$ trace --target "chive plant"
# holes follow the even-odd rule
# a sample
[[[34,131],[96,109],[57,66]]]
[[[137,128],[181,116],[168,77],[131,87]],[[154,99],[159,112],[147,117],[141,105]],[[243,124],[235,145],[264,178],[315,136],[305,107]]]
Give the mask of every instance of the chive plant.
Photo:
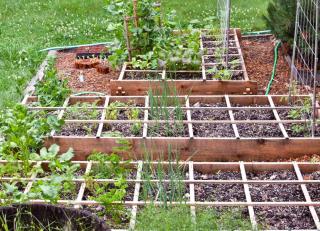
[[[151,126],[151,135],[160,134],[162,129],[164,129],[164,135],[168,137],[171,136],[178,136],[182,134],[184,128],[183,124],[184,114],[177,92],[175,88],[173,88],[171,93],[167,82],[164,82],[161,86],[160,90],[157,89],[153,91],[154,90],[149,89],[148,94],[150,106],[150,119],[157,122]],[[160,123],[159,121],[162,120],[166,122]],[[168,108],[171,106],[172,108]]]
[[[179,202],[182,204],[185,200],[185,186],[182,181],[184,178],[185,166],[179,164],[179,157],[178,152],[174,152],[170,145],[168,148],[168,164],[165,168],[162,162],[163,162],[163,155],[159,159],[159,161],[156,165],[151,163],[150,153],[146,153],[145,158],[142,176],[145,181],[142,192],[143,200],[148,201],[161,201],[165,207],[173,202]],[[154,179],[160,180],[156,183],[152,183],[151,180]],[[168,183],[163,180],[169,180]]]

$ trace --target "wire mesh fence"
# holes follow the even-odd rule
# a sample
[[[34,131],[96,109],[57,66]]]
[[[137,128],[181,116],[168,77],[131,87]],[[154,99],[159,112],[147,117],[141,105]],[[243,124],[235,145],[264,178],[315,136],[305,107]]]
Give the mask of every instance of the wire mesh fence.
[[[229,44],[229,40],[230,20],[230,4],[231,6],[230,0],[218,0],[217,3],[217,16],[220,22],[220,27],[221,39],[223,43],[223,51],[225,55],[225,58],[226,66],[228,65],[228,61],[229,57],[228,56]]]
[[[295,28],[291,68],[290,91],[290,96],[300,94],[297,85],[302,85],[309,90],[309,92],[313,94],[312,102],[303,102],[306,106],[306,110],[311,117],[312,123],[310,124],[310,128],[313,137],[317,126],[316,121],[316,113],[317,88],[319,85],[319,78],[317,70],[318,68],[318,52],[319,12],[319,8],[320,0],[297,0],[297,4]]]

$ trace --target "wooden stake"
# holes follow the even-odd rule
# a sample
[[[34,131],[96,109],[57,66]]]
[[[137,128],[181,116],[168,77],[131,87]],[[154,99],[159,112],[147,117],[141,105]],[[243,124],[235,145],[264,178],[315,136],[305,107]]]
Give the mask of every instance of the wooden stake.
[[[130,42],[129,30],[128,25],[129,18],[130,17],[126,16],[124,18],[124,24],[125,36],[126,42],[128,53],[128,58],[131,63],[132,60],[132,56],[131,52],[132,50]]]
[[[133,7],[134,21],[135,26],[137,29],[139,25],[138,20],[139,20],[137,12],[137,0],[133,0]]]

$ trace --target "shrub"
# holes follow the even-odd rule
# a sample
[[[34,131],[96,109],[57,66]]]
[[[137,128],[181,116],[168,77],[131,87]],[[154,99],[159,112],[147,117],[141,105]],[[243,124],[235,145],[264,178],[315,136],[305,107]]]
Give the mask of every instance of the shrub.
[[[295,27],[296,9],[296,0],[272,0],[269,4],[267,10],[267,15],[263,16],[269,29],[271,29],[273,33],[276,37],[284,42],[291,44],[293,43]]]

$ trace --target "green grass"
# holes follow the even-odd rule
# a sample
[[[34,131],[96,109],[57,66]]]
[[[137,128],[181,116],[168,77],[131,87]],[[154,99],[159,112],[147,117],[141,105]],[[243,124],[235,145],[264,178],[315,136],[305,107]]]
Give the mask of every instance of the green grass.
[[[251,224],[249,219],[244,217],[239,210],[236,209],[219,213],[213,209],[198,209],[196,214],[196,223],[193,223],[189,207],[181,205],[179,206],[166,208],[162,207],[147,206],[147,207],[139,211],[136,224],[135,230],[141,231],[143,230],[166,231],[181,230],[185,231],[204,230],[252,230]]]
[[[87,43],[105,41],[110,39],[106,30],[106,17],[103,0],[88,0],[84,1],[78,0],[20,0],[16,1],[8,0],[0,0],[0,54],[0,108],[7,106],[20,100],[25,86],[30,79],[35,73],[46,54],[38,52],[39,49],[58,45],[65,45]],[[246,31],[251,30],[257,30],[266,29],[261,17],[265,9],[268,1],[264,0],[233,0],[232,25],[241,28]],[[187,24],[190,19],[210,16],[215,15],[214,10],[216,3],[212,0],[163,0],[167,11],[175,8],[182,25]]]

